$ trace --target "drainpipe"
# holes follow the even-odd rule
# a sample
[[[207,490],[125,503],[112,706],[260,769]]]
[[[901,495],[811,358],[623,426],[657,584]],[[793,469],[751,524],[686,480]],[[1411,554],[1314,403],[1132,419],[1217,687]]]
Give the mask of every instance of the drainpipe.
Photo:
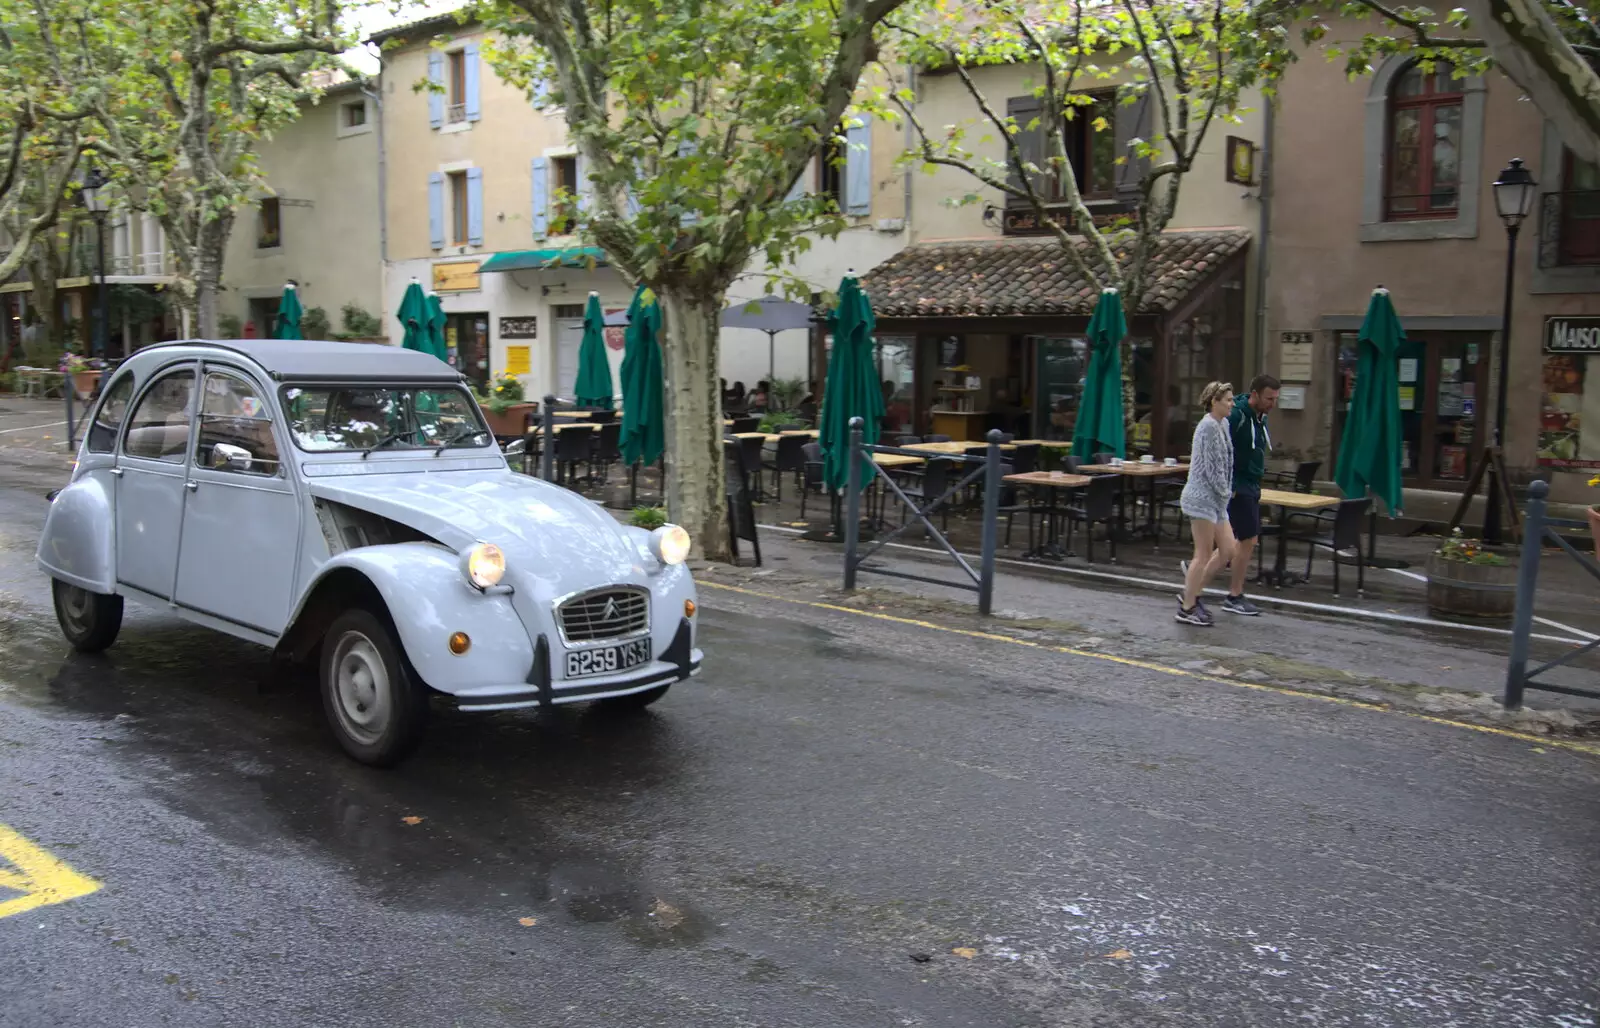
[[[387,211],[386,198],[387,188],[385,132],[382,93],[384,77],[383,62],[380,53],[379,62],[378,89],[374,92],[363,85],[361,93],[374,103],[376,123],[378,201],[379,205],[378,220],[380,240],[380,258],[386,267],[388,262],[387,241]]]
[[[911,233],[914,172],[908,163],[904,176],[904,205],[903,220],[907,243],[913,242]],[[908,91],[911,97],[911,105],[915,108],[917,97],[916,92],[917,86],[916,67],[913,61],[908,67]],[[914,131],[908,117],[905,124],[905,148],[908,153],[914,150]]]
[[[1256,260],[1256,281],[1258,293],[1257,327],[1255,353],[1257,370],[1264,370],[1267,341],[1268,300],[1267,283],[1269,271],[1268,259],[1271,227],[1272,164],[1274,120],[1274,100],[1267,98],[1263,121],[1263,142],[1260,174],[1259,217]],[[1253,374],[1247,370],[1247,381]]]

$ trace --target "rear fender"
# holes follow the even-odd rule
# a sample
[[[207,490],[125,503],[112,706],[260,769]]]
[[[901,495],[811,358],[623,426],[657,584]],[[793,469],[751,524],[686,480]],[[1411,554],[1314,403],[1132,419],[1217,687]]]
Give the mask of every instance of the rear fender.
[[[362,547],[343,552],[323,565],[303,596],[280,646],[296,657],[304,657],[320,642],[328,624],[344,610],[374,594],[383,604],[413,667],[427,684],[447,694],[461,688],[522,682],[531,672],[534,649],[527,632],[512,606],[510,593],[479,592],[464,580],[456,553],[436,543],[410,542]],[[456,631],[467,633],[471,642],[466,654],[451,654],[447,639]]]
[[[51,577],[93,592],[107,594],[115,592],[114,501],[112,483],[107,470],[100,469],[85,474],[56,493],[51,503],[36,555],[38,566]]]

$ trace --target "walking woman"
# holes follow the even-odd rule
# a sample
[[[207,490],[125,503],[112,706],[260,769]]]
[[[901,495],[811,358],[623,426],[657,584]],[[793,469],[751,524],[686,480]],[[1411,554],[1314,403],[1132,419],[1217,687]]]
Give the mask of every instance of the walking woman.
[[[1232,494],[1233,448],[1226,423],[1234,400],[1231,383],[1212,382],[1203,389],[1199,403],[1206,412],[1193,432],[1189,476],[1179,500],[1183,513],[1190,517],[1195,550],[1193,558],[1184,564],[1185,580],[1176,621],[1194,625],[1211,626],[1214,620],[1200,599],[1205,585],[1228,564],[1236,547],[1227,513]]]

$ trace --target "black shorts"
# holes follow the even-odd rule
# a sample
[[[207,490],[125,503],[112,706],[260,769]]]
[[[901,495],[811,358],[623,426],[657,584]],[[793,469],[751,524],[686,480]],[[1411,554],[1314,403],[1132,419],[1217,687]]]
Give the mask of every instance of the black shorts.
[[[1236,540],[1254,539],[1260,535],[1261,518],[1259,492],[1240,491],[1230,501],[1228,507],[1229,521]]]

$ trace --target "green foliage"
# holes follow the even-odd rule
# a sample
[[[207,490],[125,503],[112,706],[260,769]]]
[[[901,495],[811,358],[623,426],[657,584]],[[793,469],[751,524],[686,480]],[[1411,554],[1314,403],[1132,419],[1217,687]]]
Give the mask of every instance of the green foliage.
[[[1495,552],[1485,549],[1480,540],[1465,537],[1459,528],[1455,528],[1450,537],[1446,538],[1436,552],[1442,559],[1475,565],[1504,566],[1510,563],[1505,557]]]
[[[524,388],[520,379],[510,374],[503,374],[495,380],[493,387],[493,396],[508,403],[517,403],[524,402],[525,396]]]
[[[348,302],[341,311],[344,334],[360,338],[371,338],[382,337],[384,333],[381,321],[359,305]]]
[[[313,340],[323,340],[330,339],[332,335],[331,325],[325,309],[318,306],[303,309],[300,326],[302,338]]]
[[[218,337],[224,339],[238,339],[242,337],[242,321],[237,315],[225,314],[218,317]]]
[[[142,324],[163,315],[167,308],[163,293],[157,293],[147,287],[123,283],[108,286],[108,299],[109,321],[112,326],[120,325],[124,320],[131,324]],[[238,338],[237,332],[228,338]]]
[[[779,379],[771,382],[769,391],[770,409],[779,412],[794,412],[810,390],[805,378],[797,378]]]
[[[638,506],[632,510],[629,521],[632,526],[652,531],[668,523],[668,514],[664,508],[657,506]]]

